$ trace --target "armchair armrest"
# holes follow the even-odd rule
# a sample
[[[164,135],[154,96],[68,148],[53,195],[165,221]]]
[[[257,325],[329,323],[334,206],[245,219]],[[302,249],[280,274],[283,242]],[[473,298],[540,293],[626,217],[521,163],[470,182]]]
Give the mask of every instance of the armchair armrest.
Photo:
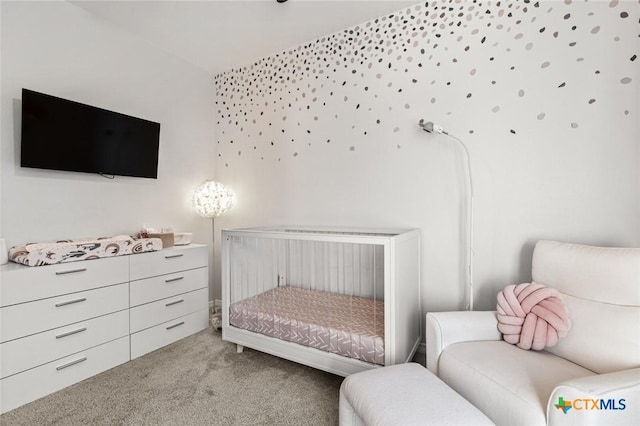
[[[548,426],[559,425],[597,425],[604,424],[627,425],[637,425],[640,418],[640,367],[606,374],[599,374],[571,379],[560,383],[552,392],[547,405],[547,422]],[[563,404],[572,406],[564,410],[556,406]]]
[[[455,343],[474,341],[501,340],[502,336],[497,327],[496,311],[454,311],[448,312],[428,313],[426,317],[426,364],[428,369],[437,376],[438,372],[438,360],[442,351],[448,346]]]

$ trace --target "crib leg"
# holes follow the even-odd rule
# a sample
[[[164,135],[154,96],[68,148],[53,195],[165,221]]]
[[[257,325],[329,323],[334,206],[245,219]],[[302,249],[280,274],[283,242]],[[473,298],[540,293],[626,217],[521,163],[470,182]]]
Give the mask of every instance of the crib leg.
[[[242,353],[244,348],[243,346],[238,344],[236,347],[236,353],[238,354]]]

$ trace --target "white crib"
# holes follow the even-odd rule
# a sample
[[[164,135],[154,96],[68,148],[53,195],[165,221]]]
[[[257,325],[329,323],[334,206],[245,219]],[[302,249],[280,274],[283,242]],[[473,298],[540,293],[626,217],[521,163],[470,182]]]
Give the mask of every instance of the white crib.
[[[313,227],[264,227],[222,231],[222,267],[223,339],[237,344],[240,352],[244,346],[343,376],[382,365],[391,365],[411,360],[420,342],[420,230],[378,229],[345,229]]]

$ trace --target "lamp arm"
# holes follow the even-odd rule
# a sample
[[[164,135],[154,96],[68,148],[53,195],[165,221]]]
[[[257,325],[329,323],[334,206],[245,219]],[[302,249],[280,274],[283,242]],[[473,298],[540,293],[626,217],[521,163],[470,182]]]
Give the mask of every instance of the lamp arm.
[[[468,244],[467,265],[469,300],[467,308],[469,311],[473,311],[474,299],[473,270],[473,259],[474,255],[473,246],[473,225],[474,221],[473,216],[474,190],[470,157],[468,149],[464,142],[457,137],[449,133],[443,132],[445,134],[461,145],[465,153],[467,165],[469,190],[468,201],[468,224],[467,228],[468,232]]]

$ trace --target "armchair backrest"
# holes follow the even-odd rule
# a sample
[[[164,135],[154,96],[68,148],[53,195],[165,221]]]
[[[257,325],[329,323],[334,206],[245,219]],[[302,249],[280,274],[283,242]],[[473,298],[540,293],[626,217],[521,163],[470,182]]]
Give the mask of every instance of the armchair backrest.
[[[572,328],[566,337],[548,351],[598,373],[604,373],[640,367],[640,248],[617,248],[599,247],[539,240],[534,250],[532,264],[532,280],[559,290],[568,309],[572,323]]]

